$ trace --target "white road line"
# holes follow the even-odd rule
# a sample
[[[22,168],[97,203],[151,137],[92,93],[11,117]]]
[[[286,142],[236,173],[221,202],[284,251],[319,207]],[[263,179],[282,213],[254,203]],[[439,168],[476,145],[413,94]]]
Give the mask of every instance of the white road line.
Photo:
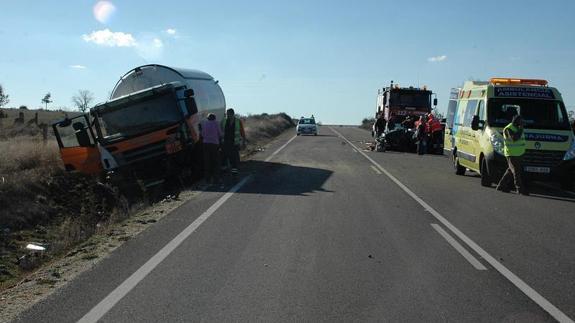
[[[359,152],[355,149],[351,149],[353,150],[353,152],[357,153]]]
[[[457,251],[474,267],[478,270],[487,270],[487,268],[469,252],[440,226],[437,224],[432,223],[431,226]]]
[[[194,232],[230,198],[252,178],[251,175],[243,179],[220,198],[207,210],[153,256],[135,272],[78,321],[81,323],[88,323],[97,322],[107,313],[124,297],[182,243],[186,239]],[[296,135],[272,154],[264,161],[268,162],[296,138]]]
[[[97,322],[153,270],[202,224],[212,215],[235,193],[250,180],[251,176],[248,176],[238,183],[219,199],[207,210],[194,221],[152,257],[143,265],[92,309],[78,321],[82,323],[93,322]]]
[[[268,162],[273,158],[282,150],[290,143],[296,138],[298,137],[296,136],[294,136],[287,142],[279,148],[273,153],[268,157],[265,160],[265,162]]]
[[[358,151],[367,159],[401,188],[405,192],[416,201],[446,227],[469,247],[473,250],[520,290],[559,322],[575,322],[560,310],[508,269],[482,248],[453,225],[439,213],[395,177],[362,151]],[[357,149],[350,141],[330,126],[331,130],[341,138]]]
[[[375,172],[379,175],[383,174],[382,173],[381,171],[374,166],[372,165],[370,165],[371,167],[374,171]]]

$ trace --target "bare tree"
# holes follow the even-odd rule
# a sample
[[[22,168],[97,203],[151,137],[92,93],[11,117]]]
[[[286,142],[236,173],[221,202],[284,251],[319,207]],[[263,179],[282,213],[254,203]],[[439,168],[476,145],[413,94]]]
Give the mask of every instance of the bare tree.
[[[51,99],[51,94],[52,93],[48,92],[41,101],[43,103],[46,105],[46,111],[47,109],[48,104],[54,102]]]
[[[79,111],[84,112],[88,109],[90,104],[94,99],[94,97],[92,93],[88,90],[78,90],[78,93],[72,97],[72,101],[73,103]]]
[[[0,87],[0,108],[1,108],[6,105],[10,102],[9,97],[9,95],[5,93],[4,89],[1,84]]]

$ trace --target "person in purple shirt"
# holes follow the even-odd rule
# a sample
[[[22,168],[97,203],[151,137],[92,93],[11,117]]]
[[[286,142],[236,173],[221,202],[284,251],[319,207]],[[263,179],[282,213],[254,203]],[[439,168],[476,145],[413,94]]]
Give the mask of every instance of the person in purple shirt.
[[[212,184],[216,184],[217,182],[221,181],[219,172],[220,160],[219,152],[222,133],[218,122],[214,113],[210,113],[205,121],[204,119],[200,124],[201,130],[201,135],[203,143],[203,151],[205,175],[206,181]]]

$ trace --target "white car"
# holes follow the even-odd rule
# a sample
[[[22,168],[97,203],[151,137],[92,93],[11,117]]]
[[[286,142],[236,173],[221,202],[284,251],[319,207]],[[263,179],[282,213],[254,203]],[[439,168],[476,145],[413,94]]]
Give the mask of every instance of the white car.
[[[316,123],[314,118],[301,118],[298,123],[297,128],[296,126],[297,135],[300,135],[305,134],[317,136],[318,132],[318,127]]]

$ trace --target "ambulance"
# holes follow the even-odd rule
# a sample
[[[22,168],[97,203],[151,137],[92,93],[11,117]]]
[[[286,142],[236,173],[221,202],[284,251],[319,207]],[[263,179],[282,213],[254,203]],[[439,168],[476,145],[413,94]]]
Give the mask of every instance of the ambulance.
[[[503,153],[503,128],[508,125],[515,114],[521,114],[525,124],[526,152],[523,158],[524,175],[527,179],[559,182],[562,188],[572,189],[575,181],[575,141],[563,100],[559,91],[549,86],[547,80],[504,78],[492,78],[489,82],[467,81],[462,88],[452,89],[447,113],[444,149],[451,157],[456,175],[464,175],[468,169],[481,175],[481,185],[489,187],[499,181],[507,167],[507,163]]]

